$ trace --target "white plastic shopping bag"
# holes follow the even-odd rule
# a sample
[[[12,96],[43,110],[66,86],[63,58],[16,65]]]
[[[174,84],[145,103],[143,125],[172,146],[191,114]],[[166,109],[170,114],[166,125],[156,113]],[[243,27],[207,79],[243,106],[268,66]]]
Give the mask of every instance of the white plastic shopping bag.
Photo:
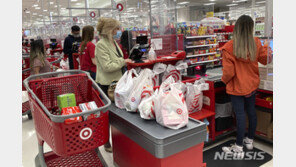
[[[184,96],[181,90],[178,89],[174,86],[170,86],[170,89],[166,91],[161,89],[166,87],[165,86],[161,86],[159,90],[159,92],[155,100],[155,109],[156,121],[160,124],[166,127],[173,129],[178,129],[187,125],[188,121],[188,114],[187,105],[186,107]],[[169,79],[173,77],[169,77],[168,79]]]
[[[141,95],[144,87],[148,85],[152,86],[152,83],[153,71],[147,68],[142,70],[141,71],[139,75],[135,80],[134,84],[128,97],[124,104],[126,110],[130,112],[136,112],[139,104],[141,101]]]
[[[179,70],[180,71],[188,68],[188,64],[182,60],[181,60],[177,62],[175,66],[177,70]]]
[[[154,76],[153,79],[153,86],[159,86],[160,84],[160,74],[164,72],[165,72],[165,71],[167,67],[167,65],[162,63],[156,63],[153,67]]]
[[[63,59],[62,59],[60,63],[60,67],[64,70],[69,70],[69,66],[68,57],[65,62]]]
[[[175,83],[175,81],[173,77],[171,76],[165,80],[164,81],[160,86],[160,91],[165,92],[169,91],[170,88],[173,83]]]
[[[158,90],[157,90],[150,96],[146,96],[143,98],[142,99],[140,104],[139,105],[138,109],[140,113],[141,118],[148,120],[155,119],[155,103],[156,95],[158,94]]]
[[[186,62],[182,60],[181,60],[177,62],[175,66],[177,70],[182,74],[180,75],[186,75],[187,74],[186,70],[188,67],[188,66],[187,62]]]
[[[184,70],[189,67],[188,66],[186,62],[182,61],[178,61],[175,66],[171,65],[168,65],[167,68],[162,77],[162,81],[166,80],[166,79],[171,76],[175,79],[176,83],[178,81],[182,81],[181,74],[180,70]]]
[[[171,76],[173,77],[173,78],[176,82],[180,80],[181,80],[181,75],[179,71],[175,68],[176,67],[170,64],[167,66],[167,68],[162,77],[162,82],[164,81]]]
[[[134,82],[138,74],[137,74],[135,69],[131,69],[131,70],[126,71],[122,77],[121,77],[116,86],[115,91],[115,104],[118,108],[123,109],[124,109],[124,104],[134,84]]]
[[[200,111],[202,109],[203,103],[203,92],[201,91],[209,90],[209,86],[208,83],[204,83],[206,82],[202,79],[195,81],[195,83],[194,84],[188,83],[186,84],[187,88],[186,98],[186,102],[189,114]]]
[[[171,86],[173,86],[178,89],[181,90],[184,95],[186,94],[187,88],[185,84],[183,82],[179,81],[177,82],[172,84]]]

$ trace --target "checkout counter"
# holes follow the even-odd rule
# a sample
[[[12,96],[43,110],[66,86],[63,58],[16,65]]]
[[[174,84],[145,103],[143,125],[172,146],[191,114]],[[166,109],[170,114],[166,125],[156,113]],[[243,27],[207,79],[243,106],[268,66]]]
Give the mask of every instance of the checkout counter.
[[[145,120],[140,117],[139,113],[132,113],[125,111],[127,110],[117,108],[113,103],[109,109],[109,116],[112,134],[113,156],[115,166],[124,167],[179,167],[183,166],[190,167],[204,167],[207,165],[203,161],[203,147],[207,132],[205,123],[189,118],[189,121],[186,127],[176,130],[169,129],[160,125],[154,120]]]

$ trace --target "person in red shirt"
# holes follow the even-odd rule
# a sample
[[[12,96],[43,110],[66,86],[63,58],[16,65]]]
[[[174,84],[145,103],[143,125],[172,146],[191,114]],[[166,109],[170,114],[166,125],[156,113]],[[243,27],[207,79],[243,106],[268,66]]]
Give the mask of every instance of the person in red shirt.
[[[132,49],[133,45],[132,33],[131,31],[127,31],[127,30],[123,32],[120,39],[120,45],[119,45],[123,53],[124,57],[124,59],[128,59],[129,58],[130,50]]]
[[[95,44],[91,43],[94,38],[94,28],[91,26],[84,26],[82,30],[82,40],[81,45],[79,49],[79,53],[80,67],[81,70],[89,72],[93,80],[97,79],[96,78],[96,70],[95,51]]]

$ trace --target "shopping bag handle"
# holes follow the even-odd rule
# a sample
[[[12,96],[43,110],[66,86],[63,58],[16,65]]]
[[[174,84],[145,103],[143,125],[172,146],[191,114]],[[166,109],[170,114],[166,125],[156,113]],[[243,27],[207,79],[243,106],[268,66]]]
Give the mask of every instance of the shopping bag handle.
[[[44,111],[50,118],[53,122],[63,122],[67,119],[81,116],[99,113],[101,111],[106,112],[111,104],[111,101],[107,96],[101,89],[98,85],[91,77],[89,73],[84,71],[78,70],[65,70],[67,71],[51,72],[41,74],[33,75],[32,75],[27,78],[23,81],[25,87],[28,92],[37,102]],[[107,104],[96,109],[91,110],[84,112],[68,115],[55,115],[51,114],[41,101],[36,95],[30,88],[28,84],[30,80],[33,80],[37,78],[38,77],[51,76],[59,74],[86,74],[88,77],[92,82],[92,86],[99,91],[100,94],[103,98],[103,100],[107,101]]]

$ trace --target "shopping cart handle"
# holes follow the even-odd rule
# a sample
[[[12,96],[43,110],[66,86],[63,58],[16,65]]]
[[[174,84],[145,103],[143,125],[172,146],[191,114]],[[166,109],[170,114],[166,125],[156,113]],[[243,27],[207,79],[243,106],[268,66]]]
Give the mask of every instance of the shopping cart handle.
[[[40,106],[50,118],[53,122],[63,122],[66,120],[64,119],[72,118],[80,116],[88,115],[93,114],[97,114],[101,111],[106,112],[111,104],[111,102],[109,98],[107,96],[101,89],[98,85],[91,77],[89,73],[84,71],[78,70],[66,70],[68,71],[50,72],[41,74],[33,75],[30,76],[23,81],[25,87],[28,92],[37,102]],[[84,112],[68,115],[55,115],[51,114],[41,101],[30,88],[28,84],[30,80],[33,80],[40,77],[57,75],[58,74],[70,74],[68,73],[73,74],[82,74],[82,73],[86,74],[93,84],[92,85],[98,90],[100,94],[107,103],[103,106],[96,109]]]

